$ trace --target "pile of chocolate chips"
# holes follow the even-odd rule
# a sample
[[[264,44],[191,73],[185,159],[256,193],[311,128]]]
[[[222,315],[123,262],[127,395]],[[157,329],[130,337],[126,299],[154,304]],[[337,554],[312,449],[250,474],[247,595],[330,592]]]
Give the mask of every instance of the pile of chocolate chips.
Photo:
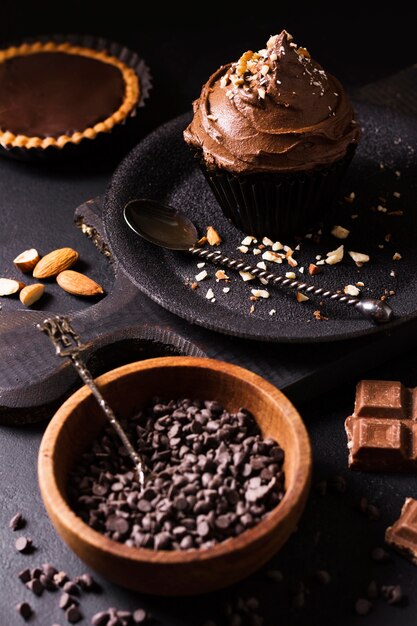
[[[107,428],[102,436],[82,458],[70,477],[69,494],[74,510],[91,527],[111,538],[130,546],[162,550],[182,550],[208,548],[230,537],[236,536],[255,525],[280,502],[284,495],[284,474],[282,470],[284,452],[274,439],[264,439],[252,415],[244,408],[232,415],[217,402],[184,399],[165,402],[155,398],[149,407],[124,423],[124,427],[152,473],[142,492],[133,472],[129,457],[111,428]]]

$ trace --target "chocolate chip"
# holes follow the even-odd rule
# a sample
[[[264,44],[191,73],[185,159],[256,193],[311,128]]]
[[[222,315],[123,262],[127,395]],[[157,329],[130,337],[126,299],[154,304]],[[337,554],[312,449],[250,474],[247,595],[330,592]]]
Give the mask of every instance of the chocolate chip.
[[[243,409],[234,414],[227,412],[215,401],[195,401],[181,399],[167,402],[160,399],[124,424],[132,441],[140,451],[152,473],[143,492],[135,479],[129,461],[111,429],[107,428],[83,456],[70,478],[69,495],[76,512],[95,529],[112,539],[133,546],[159,550],[208,548],[257,524],[264,515],[278,504],[284,495],[283,451],[273,439],[264,439],[255,421],[249,412]]]
[[[371,557],[374,561],[379,562],[386,562],[390,560],[390,556],[386,550],[384,548],[380,547],[376,547],[372,549],[371,553]]]
[[[92,626],[107,626],[108,621],[109,619],[109,615],[108,611],[102,611],[93,615],[91,622]]]
[[[66,612],[66,617],[67,621],[71,623],[75,623],[79,622],[82,618],[83,617],[78,607],[73,605],[68,608]]]
[[[79,602],[68,593],[64,592],[61,596],[59,600],[59,607],[64,610],[68,609],[71,606],[77,606]]]
[[[42,564],[41,568],[45,576],[52,579],[57,572],[56,568],[50,563],[46,563]]]
[[[92,488],[92,493],[97,496],[105,496],[108,492],[108,486],[104,484],[96,483],[95,482]]]
[[[80,589],[78,585],[74,582],[72,581],[68,581],[62,587],[63,591],[71,595],[79,596],[80,594]]]
[[[44,590],[44,586],[42,584],[39,579],[33,578],[35,579],[33,579],[26,583],[26,585],[30,591],[32,591],[35,595],[40,596],[42,595]]]
[[[355,606],[355,610],[358,615],[364,616],[368,615],[371,610],[373,606],[371,601],[367,599],[363,598],[360,598],[356,601]]]
[[[388,603],[393,605],[397,604],[401,604],[403,600],[403,594],[402,589],[400,585],[390,585],[388,586],[381,586],[381,592],[382,596],[386,599]]]
[[[33,613],[33,610],[29,603],[25,602],[23,602],[16,605],[16,610],[24,620],[29,620]]]
[[[95,591],[96,592],[100,590],[100,587],[91,574],[85,573],[73,580],[86,592],[91,592]]]
[[[316,580],[320,583],[324,585],[326,585],[330,583],[331,579],[331,577],[329,573],[325,570],[317,570],[314,575]]]
[[[22,536],[16,540],[15,545],[16,550],[22,553],[28,553],[31,551],[32,547],[32,540],[26,537]]]
[[[40,581],[44,588],[51,592],[57,590],[57,586],[53,581],[53,580],[42,573],[39,578]]]
[[[283,582],[284,578],[282,572],[278,570],[269,570],[267,573],[268,578],[269,578],[274,581],[274,582],[279,583]]]
[[[9,523],[9,527],[14,531],[16,531],[20,530],[24,528],[26,524],[26,521],[22,514],[23,513],[17,512],[11,519]]]
[[[374,580],[369,583],[367,590],[367,595],[370,600],[374,600],[378,597],[379,593],[378,587],[377,583]]]
[[[24,583],[28,583],[31,578],[31,573],[29,569],[27,568],[23,570],[18,574],[18,578]]]

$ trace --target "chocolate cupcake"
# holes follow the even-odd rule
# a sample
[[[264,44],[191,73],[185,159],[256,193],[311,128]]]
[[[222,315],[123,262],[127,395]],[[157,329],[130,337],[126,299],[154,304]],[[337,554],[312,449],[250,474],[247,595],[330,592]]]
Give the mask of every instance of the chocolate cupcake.
[[[277,240],[303,234],[322,219],[333,203],[346,169],[353,156],[360,134],[351,105],[341,84],[312,59],[307,50],[293,43],[291,35],[285,31],[269,39],[266,49],[256,52],[248,51],[235,63],[224,66],[214,73],[203,87],[200,97],[194,103],[194,118],[184,133],[184,138],[197,155],[204,173],[225,215],[243,232],[260,237],[265,235]]]
[[[125,125],[128,119],[135,115],[137,109],[143,102],[149,91],[150,81],[146,66],[137,56],[118,45],[93,38],[73,38],[69,41],[56,38],[23,43],[0,51],[0,145],[4,150],[14,153],[38,155],[43,152],[61,151],[68,148],[91,142],[102,136],[111,134],[118,127]]]

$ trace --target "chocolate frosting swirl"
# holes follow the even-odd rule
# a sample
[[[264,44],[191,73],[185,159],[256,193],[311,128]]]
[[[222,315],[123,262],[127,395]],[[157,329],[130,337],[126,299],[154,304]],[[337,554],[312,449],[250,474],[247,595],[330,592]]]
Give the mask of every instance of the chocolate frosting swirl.
[[[246,52],[236,63],[223,66],[213,74],[203,88],[199,99],[194,102],[194,118],[183,134],[187,144],[202,150],[207,166],[223,168],[234,173],[285,172],[311,170],[317,167],[333,163],[345,155],[349,145],[359,140],[360,130],[355,120],[352,107],[340,83],[331,75],[326,73],[317,62],[311,59],[307,50],[296,46],[288,32],[284,31],[279,35],[271,37],[267,44],[267,48],[256,53]]]

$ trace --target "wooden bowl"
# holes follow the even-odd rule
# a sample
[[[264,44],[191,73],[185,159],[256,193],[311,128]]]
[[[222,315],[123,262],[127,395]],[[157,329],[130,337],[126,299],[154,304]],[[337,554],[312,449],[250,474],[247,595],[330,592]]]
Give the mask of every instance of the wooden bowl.
[[[106,421],[89,389],[84,386],[71,396],[57,412],[48,426],[41,443],[38,464],[40,490],[47,511],[58,533],[82,560],[112,582],[139,592],[163,595],[189,595],[206,592],[230,585],[254,572],[272,557],[293,532],[301,515],[307,498],[311,474],[311,449],[305,426],[295,408],[279,390],[257,375],[245,369],[221,361],[189,357],[163,357],[129,364],[102,375],[97,381],[110,405],[121,415],[131,416],[154,396],[161,395],[167,398],[189,397],[218,400],[231,412],[243,406],[252,412],[265,436],[275,438],[285,450],[286,493],[280,504],[257,525],[238,536],[205,550],[178,551],[159,551],[129,547],[107,538],[84,523],[69,506],[66,493],[68,475],[77,460],[99,434]]]

